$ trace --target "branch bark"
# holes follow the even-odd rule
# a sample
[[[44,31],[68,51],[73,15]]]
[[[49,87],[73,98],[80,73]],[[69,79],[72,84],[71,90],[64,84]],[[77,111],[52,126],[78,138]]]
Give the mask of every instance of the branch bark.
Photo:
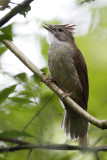
[[[55,93],[62,99],[76,112],[85,118],[94,125],[102,129],[107,129],[107,120],[100,120],[94,117],[87,112],[83,109],[69,97],[67,97],[63,99],[64,92],[55,84],[52,82],[47,83],[47,79],[48,77],[40,70],[22,53],[11,41],[7,40],[2,40],[2,43],[15,55],[19,58],[22,62],[23,63],[35,74],[39,77],[42,82],[44,83]],[[0,35],[4,35],[3,34],[0,30]]]
[[[13,17],[19,13],[27,8],[31,2],[35,1],[33,0],[24,0],[23,2],[19,4],[15,7],[8,13],[2,18],[0,20],[0,27],[4,25],[6,23]]]
[[[107,144],[106,146],[92,147],[75,146],[71,145],[63,144],[37,144],[31,143],[24,141],[18,140],[18,139],[3,137],[0,136],[0,140],[3,141],[11,143],[17,144],[19,145],[7,147],[0,147],[0,153],[6,152],[8,151],[12,152],[15,151],[24,150],[31,149],[29,150],[36,149],[41,149],[56,150],[66,150],[70,151],[73,150],[77,150],[82,151],[82,150],[90,152],[96,153],[96,154],[101,151],[107,151]]]
[[[106,150],[107,152],[107,146],[93,147],[87,147],[77,146],[62,144],[47,144],[49,145],[43,144],[29,144],[31,143],[24,145],[20,145],[8,147],[4,147],[0,148],[0,153],[7,152],[12,152],[21,150],[36,149],[40,149],[55,150],[61,150],[65,151],[63,150],[70,151],[78,150],[81,151],[86,151],[95,153],[99,153],[101,151],[105,152]]]
[[[0,141],[9,142],[14,144],[25,145],[30,143],[26,142],[16,139],[12,138],[2,137],[0,135]]]

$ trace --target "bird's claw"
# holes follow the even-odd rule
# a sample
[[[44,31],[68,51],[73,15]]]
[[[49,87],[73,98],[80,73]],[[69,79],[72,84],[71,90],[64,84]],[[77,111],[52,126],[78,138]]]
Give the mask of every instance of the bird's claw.
[[[64,91],[63,95],[62,99],[63,99],[69,96],[69,98],[72,94],[72,92],[68,93],[65,93]]]
[[[55,84],[55,80],[54,80],[51,78],[46,78],[46,84],[51,83],[49,82],[54,82]]]

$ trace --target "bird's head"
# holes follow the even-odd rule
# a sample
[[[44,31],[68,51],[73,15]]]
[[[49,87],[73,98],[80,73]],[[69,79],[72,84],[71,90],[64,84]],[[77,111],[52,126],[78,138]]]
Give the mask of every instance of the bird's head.
[[[66,42],[71,43],[73,41],[74,41],[73,35],[74,31],[74,29],[75,25],[71,25],[67,24],[63,25],[52,25],[45,23],[44,22],[45,26],[43,26],[44,28],[48,30],[50,34],[56,38],[58,40],[62,42]]]

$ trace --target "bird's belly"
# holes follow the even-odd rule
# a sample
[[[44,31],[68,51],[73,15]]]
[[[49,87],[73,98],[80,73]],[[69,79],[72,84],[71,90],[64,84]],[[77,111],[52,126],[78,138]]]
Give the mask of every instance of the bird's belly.
[[[74,100],[76,96],[76,99],[80,98],[82,95],[82,89],[80,81],[78,75],[77,70],[76,70],[72,56],[70,54],[70,59],[68,54],[68,57],[64,57],[64,55],[59,53],[60,54],[49,55],[48,59],[49,66],[51,77],[55,80],[57,84],[63,91],[68,93],[72,92],[72,97]]]

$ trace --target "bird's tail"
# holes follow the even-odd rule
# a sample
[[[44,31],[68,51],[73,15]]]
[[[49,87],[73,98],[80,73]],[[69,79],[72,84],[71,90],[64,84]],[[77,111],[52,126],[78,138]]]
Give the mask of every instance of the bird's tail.
[[[88,132],[84,133],[86,134],[80,135],[79,136],[79,145],[81,146],[85,146],[83,147],[88,146]]]
[[[73,140],[77,140],[75,139],[79,138],[79,145],[82,146],[88,146],[88,131],[89,125],[86,119],[82,117],[70,108],[71,109],[64,109],[64,113],[62,123],[62,127],[63,127],[65,132],[67,136],[71,138]]]

